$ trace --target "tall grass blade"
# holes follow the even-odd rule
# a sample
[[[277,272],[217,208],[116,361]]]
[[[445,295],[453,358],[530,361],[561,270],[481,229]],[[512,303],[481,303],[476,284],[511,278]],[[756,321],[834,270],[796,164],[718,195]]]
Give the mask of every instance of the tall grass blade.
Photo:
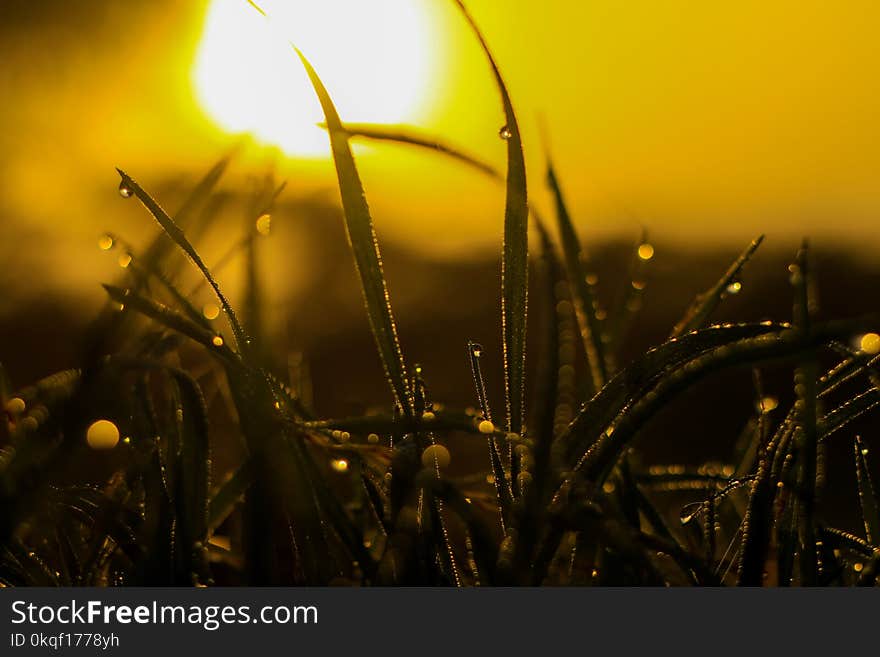
[[[500,132],[507,144],[507,190],[504,227],[504,240],[502,258],[502,319],[508,430],[515,433],[521,433],[523,429],[525,364],[528,282],[528,208],[526,174],[520,131],[509,94],[498,67],[481,32],[461,0],[454,0],[474,32],[489,62],[500,93],[506,122]]]
[[[302,53],[295,49],[311,81],[322,107],[328,127],[332,152],[336,168],[349,242],[361,280],[364,297],[370,322],[379,353],[397,405],[408,415],[412,415],[414,407],[413,394],[408,382],[405,363],[400,346],[383,269],[379,247],[363,188],[344,128],[330,96],[314,69]]]

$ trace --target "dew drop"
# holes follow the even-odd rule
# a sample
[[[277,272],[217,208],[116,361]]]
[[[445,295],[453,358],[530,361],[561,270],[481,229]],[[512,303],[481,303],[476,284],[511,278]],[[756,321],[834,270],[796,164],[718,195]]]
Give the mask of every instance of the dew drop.
[[[86,439],[90,448],[97,450],[105,450],[114,448],[119,442],[120,435],[117,426],[112,422],[105,419],[94,421],[88,428],[86,434]]]
[[[512,132],[510,128],[506,124],[500,128],[498,133],[499,137],[503,140],[509,140],[512,136]]]
[[[367,441],[372,444],[374,444],[378,443],[380,439],[379,438],[378,434],[374,433],[370,433],[367,437]]]
[[[109,234],[105,233],[99,237],[98,241],[98,245],[99,249],[106,251],[112,249],[115,243],[114,237]]]
[[[262,236],[266,236],[270,235],[271,231],[271,214],[263,214],[256,220],[255,224],[257,232]]]
[[[433,468],[435,465],[440,468],[445,468],[449,465],[451,458],[449,450],[444,445],[436,444],[428,447],[424,450],[421,456],[422,465],[426,468]]]
[[[764,396],[759,402],[758,406],[758,410],[762,413],[767,413],[774,410],[778,407],[778,402],[777,398],[770,396]]]
[[[742,283],[739,281],[732,281],[726,288],[726,292],[729,294],[737,294],[741,291],[742,287]]]
[[[348,471],[349,465],[348,461],[344,459],[337,459],[332,461],[331,462],[331,467],[337,472],[343,473]]]
[[[128,253],[124,253],[119,255],[118,261],[118,265],[122,268],[127,268],[130,264],[132,260],[132,256]]]
[[[26,408],[26,404],[24,400],[18,397],[13,397],[6,402],[5,408],[7,412],[11,415],[19,415],[23,413]]]
[[[205,318],[209,320],[213,320],[217,318],[220,313],[220,309],[217,305],[212,303],[209,303],[204,305],[202,309],[202,313]]]
[[[212,339],[212,344],[217,347],[220,347],[224,345],[224,341],[222,337],[218,335]]]
[[[491,421],[487,420],[483,420],[479,423],[478,428],[479,432],[485,434],[489,434],[494,433],[495,429],[494,425]]]
[[[118,189],[119,194],[124,198],[130,198],[133,194],[133,190],[128,186],[124,180],[120,182]]]
[[[653,246],[649,243],[643,243],[638,246],[637,253],[639,258],[644,261],[650,260],[654,255],[655,251]]]
[[[859,337],[859,348],[864,354],[873,355],[880,353],[880,334],[875,333],[867,333]]]

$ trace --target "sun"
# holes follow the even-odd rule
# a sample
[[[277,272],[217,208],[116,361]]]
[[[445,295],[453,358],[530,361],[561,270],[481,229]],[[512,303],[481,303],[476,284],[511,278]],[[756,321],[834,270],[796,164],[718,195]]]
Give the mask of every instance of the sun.
[[[198,101],[213,120],[225,130],[236,133],[249,133],[262,142],[279,146],[288,155],[302,157],[326,157],[329,152],[327,136],[317,125],[324,118],[307,76],[290,46],[294,44],[309,58],[329,90],[344,121],[392,124],[417,122],[426,114],[437,86],[432,28],[427,0],[263,0],[259,3],[269,17],[262,16],[245,0],[212,0],[207,12],[193,72],[195,90]]]

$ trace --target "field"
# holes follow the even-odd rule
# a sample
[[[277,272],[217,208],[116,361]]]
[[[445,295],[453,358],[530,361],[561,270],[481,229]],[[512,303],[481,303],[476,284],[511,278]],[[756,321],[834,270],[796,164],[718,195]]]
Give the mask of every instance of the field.
[[[304,54],[296,52],[321,103],[337,175],[344,230],[367,320],[356,343],[343,344],[360,324],[333,343],[320,317],[308,319],[342,355],[315,372],[302,351],[271,339],[261,254],[286,187],[267,177],[253,201],[246,234],[217,264],[206,265],[195,239],[217,227],[208,209],[233,154],[219,160],[173,214],[130,171],[119,169],[119,196],[141,206],[158,233],[146,248],[134,247],[115,229],[100,238],[99,247],[118,258],[122,277],[105,287],[108,305],[88,326],[76,366],[32,382],[9,381],[0,370],[0,584],[7,586],[244,584],[488,586],[515,585],[786,586],[875,585],[880,565],[880,508],[871,480],[876,405],[880,404],[880,322],[868,284],[837,320],[821,312],[816,256],[807,240],[774,275],[789,296],[766,316],[742,303],[764,247],[759,235],[732,262],[718,262],[715,283],[685,292],[694,301],[647,347],[642,312],[659,248],[646,234],[610,259],[583,244],[566,204],[565,177],[547,158],[546,180],[527,180],[518,116],[489,46],[462,4],[458,3],[493,72],[505,121],[498,135],[507,148],[503,171],[430,134],[341,121],[331,96]],[[423,352],[460,353],[459,366],[414,362],[405,349],[413,318],[398,317],[351,141],[387,142],[432,153],[503,186],[506,198],[492,321],[456,345],[448,340],[471,331],[459,306],[487,302],[466,293],[472,272],[456,272],[461,291],[422,304]],[[327,416],[319,409],[343,407],[320,397],[359,385],[351,414]],[[225,295],[221,271],[239,267],[245,282],[239,301]],[[552,195],[555,212],[545,217],[529,200],[529,190],[544,184]],[[9,343],[0,346],[0,359],[14,357]],[[320,315],[320,289],[311,310]]]

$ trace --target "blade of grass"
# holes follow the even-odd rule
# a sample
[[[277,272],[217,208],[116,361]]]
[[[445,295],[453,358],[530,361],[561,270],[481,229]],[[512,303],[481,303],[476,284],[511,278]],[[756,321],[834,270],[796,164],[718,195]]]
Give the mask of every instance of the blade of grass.
[[[880,535],[880,513],[874,488],[871,480],[867,457],[868,450],[857,435],[854,441],[854,451],[859,495],[862,517],[868,544],[872,546],[877,546]]]
[[[815,534],[815,514],[817,491],[818,462],[817,397],[818,373],[815,352],[811,350],[806,352],[795,371],[796,417],[800,430],[796,435],[797,458],[801,462],[797,484],[798,494],[798,527],[800,546],[801,585],[815,585],[819,582],[818,561]],[[792,271],[792,281],[794,288],[794,323],[796,330],[806,338],[810,336],[813,329],[812,271],[810,266],[808,245],[805,241],[797,256],[797,262]]]
[[[200,256],[177,224],[143,188],[122,170],[117,168],[123,186],[131,191],[141,202],[153,216],[165,232],[194,263],[210,285],[229,320],[237,344],[240,350],[246,350],[248,343],[245,333],[236,316],[234,311]]]
[[[184,372],[175,370],[172,374],[180,406],[175,410],[178,439],[178,472],[175,478],[177,515],[176,539],[179,546],[177,553],[179,567],[178,580],[183,583],[206,583],[210,576],[208,569],[206,547],[208,536],[208,498],[211,474],[211,453],[209,440],[207,411],[202,393],[195,381]]]
[[[703,326],[711,314],[719,305],[727,293],[729,286],[739,282],[738,279],[743,269],[763,241],[764,236],[759,234],[734,262],[720,279],[712,288],[697,296],[682,318],[675,326],[670,337],[676,337]]]
[[[195,323],[186,316],[170,308],[130,290],[126,290],[105,284],[104,287],[111,299],[126,307],[131,307],[146,316],[154,320],[163,326],[178,332],[201,344],[213,352],[219,354],[228,362],[237,362],[237,358],[227,345],[219,339],[217,334],[199,324]]]
[[[573,225],[557,175],[549,155],[547,155],[547,182],[554,196],[557,220],[565,263],[572,289],[575,309],[591,374],[593,391],[599,391],[608,379],[608,370],[604,344],[602,338],[602,328],[596,313],[597,305],[592,286],[588,280],[589,272],[585,270],[586,256]]]
[[[501,96],[506,123],[499,133],[505,138],[507,145],[507,185],[502,262],[502,322],[504,354],[505,386],[507,397],[508,430],[515,433],[521,433],[523,429],[525,361],[527,311],[528,265],[528,249],[527,228],[528,210],[526,172],[519,127],[507,88],[486,41],[474,20],[461,0],[454,0],[475,34],[489,62]]]
[[[368,316],[383,365],[396,403],[408,416],[414,413],[413,394],[409,384],[404,360],[399,342],[381,259],[378,243],[361,181],[350,146],[339,116],[330,96],[311,64],[299,50],[295,49],[310,79],[322,107],[328,127],[332,152],[336,168],[349,242],[361,280]]]

